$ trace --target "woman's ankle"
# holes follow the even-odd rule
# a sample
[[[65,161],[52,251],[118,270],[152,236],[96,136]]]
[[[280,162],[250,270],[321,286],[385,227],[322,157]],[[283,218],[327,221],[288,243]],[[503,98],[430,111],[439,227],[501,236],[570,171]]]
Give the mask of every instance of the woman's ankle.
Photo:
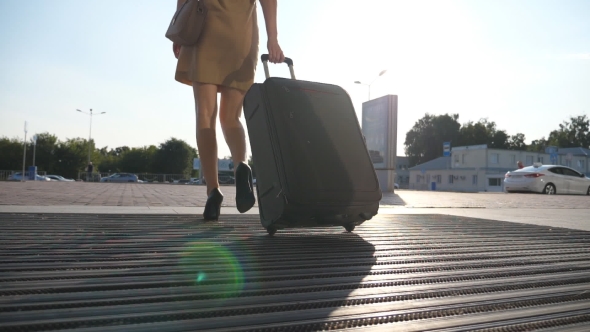
[[[208,187],[207,190],[207,196],[210,196],[214,189],[218,189],[220,193],[221,191],[219,187],[220,186],[214,186],[216,187]]]

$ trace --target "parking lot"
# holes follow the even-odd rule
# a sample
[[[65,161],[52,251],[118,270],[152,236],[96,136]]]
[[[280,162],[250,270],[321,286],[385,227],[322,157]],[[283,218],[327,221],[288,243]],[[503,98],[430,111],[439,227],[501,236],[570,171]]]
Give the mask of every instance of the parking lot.
[[[203,207],[206,201],[205,186],[189,185],[118,183],[50,182],[0,182],[0,205],[59,206],[97,206],[184,207]],[[384,193],[381,203],[382,207],[431,208],[476,208],[499,209],[586,209],[590,208],[590,196],[566,195],[548,195],[516,193],[512,194],[500,193],[467,193],[405,190],[401,189],[391,193]],[[230,185],[220,187],[225,197],[223,207],[235,207],[235,187]]]
[[[205,186],[177,184],[122,183],[46,182],[0,182],[0,213],[70,213],[93,214],[172,214],[201,216],[206,202]],[[403,190],[392,193],[384,193],[379,211],[380,215],[436,214],[558,227],[590,231],[590,196],[574,195],[558,195],[490,193],[485,192],[473,193]],[[222,185],[221,189],[224,195],[222,207],[222,215],[240,214],[235,207],[235,185]],[[257,205],[245,214],[259,214]]]

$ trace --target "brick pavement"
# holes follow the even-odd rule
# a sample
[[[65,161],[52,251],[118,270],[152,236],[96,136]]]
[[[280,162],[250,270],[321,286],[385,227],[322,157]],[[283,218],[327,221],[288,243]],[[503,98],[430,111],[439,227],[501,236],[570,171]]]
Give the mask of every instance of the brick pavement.
[[[195,185],[115,183],[53,182],[9,182],[1,181],[0,186],[0,205],[43,206],[65,205],[74,206],[126,206],[171,207],[204,207],[206,200],[205,187]],[[411,208],[490,208],[563,209],[590,209],[590,196],[559,195],[555,196],[532,194],[477,193],[436,192],[426,191],[398,190],[394,193],[384,193],[381,205],[385,207],[392,206]],[[221,186],[225,197],[223,207],[235,207],[235,186]]]
[[[391,193],[385,193],[380,205],[404,206],[408,208],[477,208],[500,209],[510,208],[539,209],[590,209],[590,196],[578,195],[545,195],[529,193],[492,193],[488,192],[472,193],[448,192],[418,191],[409,190],[398,190],[395,194]]]
[[[192,185],[158,184],[116,183],[55,182],[0,182],[0,205],[25,205],[46,206],[57,205],[110,206],[178,206],[189,207],[204,206],[206,201],[205,187]],[[225,195],[223,206],[234,206],[235,190],[233,186],[223,186],[222,191]]]

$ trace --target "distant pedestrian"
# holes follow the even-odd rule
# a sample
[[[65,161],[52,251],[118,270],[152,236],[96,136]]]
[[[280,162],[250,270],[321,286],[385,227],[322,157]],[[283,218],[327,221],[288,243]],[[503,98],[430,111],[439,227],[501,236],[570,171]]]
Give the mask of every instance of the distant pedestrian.
[[[92,162],[89,162],[89,163],[87,167],[87,181],[91,181],[92,177],[93,170],[94,168]]]
[[[517,167],[520,169],[524,168],[524,166],[522,162],[522,161],[519,160],[517,163]]]

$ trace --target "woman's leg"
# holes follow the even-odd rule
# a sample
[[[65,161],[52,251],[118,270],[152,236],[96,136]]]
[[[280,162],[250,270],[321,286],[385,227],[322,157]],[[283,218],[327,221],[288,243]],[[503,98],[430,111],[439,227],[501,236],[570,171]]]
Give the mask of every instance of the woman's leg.
[[[207,186],[207,196],[215,188],[219,188],[218,175],[218,160],[216,134],[217,102],[217,95],[218,89],[217,85],[194,82],[193,87],[196,109],[196,134],[197,144],[201,166],[201,170]]]
[[[236,185],[236,207],[240,213],[244,213],[251,209],[255,203],[255,199],[252,182],[252,173],[250,168],[246,162],[246,142],[244,129],[239,119],[242,112],[242,104],[245,93],[236,89],[224,87],[220,87],[221,94],[220,111],[220,122],[224,135],[227,144],[230,149],[235,167],[234,169]]]
[[[246,162],[246,148],[245,131],[239,119],[242,112],[242,105],[245,94],[246,93],[237,89],[222,86],[218,86],[221,94],[219,114],[221,127],[224,135],[225,140],[230,150],[235,168],[239,165],[240,162]]]

